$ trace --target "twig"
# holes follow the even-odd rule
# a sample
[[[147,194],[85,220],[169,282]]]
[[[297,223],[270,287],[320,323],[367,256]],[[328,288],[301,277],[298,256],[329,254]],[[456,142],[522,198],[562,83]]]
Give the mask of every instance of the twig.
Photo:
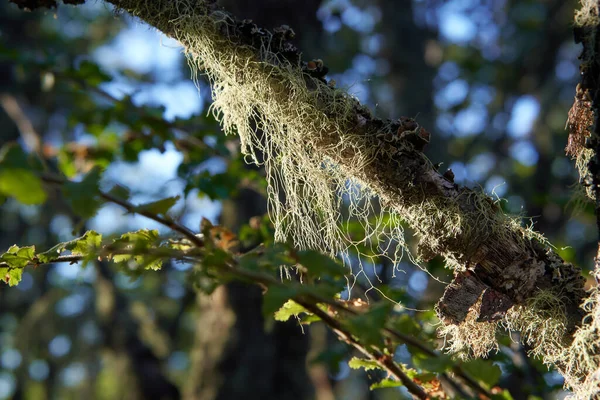
[[[190,230],[184,226],[167,217],[162,217],[146,211],[140,211],[136,210],[136,206],[124,200],[118,198],[106,192],[99,191],[99,196],[105,200],[121,206],[131,213],[137,213],[155,221],[173,230],[182,234],[197,246],[201,247],[204,246],[204,242],[202,238],[197,236]],[[62,178],[53,176],[48,174],[41,175],[41,178],[44,182],[61,185],[67,182]]]
[[[369,349],[356,340],[351,334],[344,329],[338,321],[322,310],[315,304],[303,300],[301,296],[297,296],[293,300],[312,313],[316,315],[326,324],[344,341],[351,345],[370,359],[386,369],[390,374],[398,379],[408,390],[415,397],[421,399],[427,399],[428,395],[421,387],[408,377],[397,364],[393,361],[392,357],[382,354],[379,350]]]
[[[136,211],[136,206],[126,201],[119,199],[108,193],[100,192],[100,196],[106,200],[121,206],[130,212],[140,214],[174,230],[182,234],[198,247],[204,247],[204,240],[197,236],[186,227],[170,219],[161,217],[153,213]],[[339,311],[353,315],[358,315],[357,312],[338,302],[315,294],[308,294],[298,304],[313,304],[306,309],[322,318],[323,312],[315,305],[320,303],[327,304]],[[264,287],[281,284],[271,276],[251,271],[243,270],[230,266],[228,272]],[[390,328],[384,327],[383,332],[432,357],[440,355],[413,338],[409,336]],[[454,366],[452,370],[470,386],[483,395],[489,397],[492,395],[458,366]],[[395,370],[393,365],[378,353],[374,354],[369,353],[369,357],[377,361],[390,373]],[[47,182],[55,184],[64,184],[65,180],[61,178],[43,174],[42,179]],[[327,315],[325,323],[333,329],[337,329],[336,334],[340,335],[338,327],[331,324],[326,321],[333,321],[337,323],[335,319]],[[66,261],[77,261],[82,258],[72,256],[62,256],[69,257],[53,262]],[[411,379],[406,376],[402,377],[403,372],[399,369],[400,375],[393,374],[404,384],[403,379]],[[441,377],[449,381],[453,380],[444,372]],[[306,303],[308,298],[312,299],[310,303]]]

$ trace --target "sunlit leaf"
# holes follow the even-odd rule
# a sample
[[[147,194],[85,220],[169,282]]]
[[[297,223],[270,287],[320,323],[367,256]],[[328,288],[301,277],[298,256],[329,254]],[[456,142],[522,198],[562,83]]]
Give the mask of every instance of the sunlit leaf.
[[[6,253],[0,255],[0,263],[6,263],[9,267],[16,268],[22,268],[26,266],[33,261],[35,254],[35,246],[20,247],[15,244],[8,249]]]
[[[14,286],[18,284],[22,277],[23,268],[14,268],[0,267],[0,279],[1,279],[10,286]]]
[[[361,368],[367,371],[371,370],[380,369],[381,369],[381,367],[376,361],[372,360],[363,359],[355,357],[353,357],[348,363],[349,367],[353,369],[361,369]]]
[[[295,296],[298,292],[296,288],[291,286],[290,287],[278,286],[271,286],[264,295],[262,308],[263,314],[267,317],[273,316],[275,312],[279,310],[289,299]]]
[[[37,259],[42,263],[49,263],[58,258],[62,252],[69,250],[74,255],[88,256],[93,251],[101,246],[102,239],[102,235],[94,231],[89,230],[81,237],[65,242],[59,243],[48,250],[37,255]]]
[[[297,316],[301,313],[306,312],[305,308],[292,300],[288,300],[279,310],[275,312],[274,316],[276,321],[286,321],[293,316]]]
[[[390,388],[399,387],[403,385],[401,381],[390,379],[384,379],[380,381],[369,386],[370,390],[380,389],[385,388]]]

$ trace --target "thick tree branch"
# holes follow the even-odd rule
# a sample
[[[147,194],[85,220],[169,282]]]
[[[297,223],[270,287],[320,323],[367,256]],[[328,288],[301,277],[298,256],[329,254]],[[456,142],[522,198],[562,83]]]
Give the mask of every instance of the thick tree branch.
[[[579,306],[585,296],[582,278],[578,269],[560,259],[552,249],[540,241],[540,237],[521,227],[503,213],[493,201],[483,194],[454,184],[451,177],[439,174],[423,154],[422,149],[429,140],[429,134],[414,121],[406,118],[395,121],[385,121],[374,117],[366,108],[346,97],[339,100],[339,94],[325,85],[321,75],[309,64],[301,62],[299,51],[282,37],[275,42],[276,34],[245,21],[239,21],[209,1],[123,0],[107,0],[120,9],[128,12],[182,42],[192,58],[201,57],[195,44],[202,40],[202,47],[210,46],[217,60],[228,59],[233,63],[241,62],[252,77],[260,76],[281,103],[299,100],[293,96],[294,85],[287,81],[290,72],[305,75],[305,90],[317,94],[316,104],[290,104],[289,109],[300,107],[319,107],[329,117],[313,131],[313,136],[305,138],[307,144],[324,159],[332,160],[356,179],[363,182],[379,196],[382,202],[398,212],[420,234],[420,254],[423,260],[437,254],[444,255],[460,276],[438,305],[440,316],[446,323],[460,324],[481,295],[485,293],[478,312],[478,321],[491,321],[501,319],[513,304],[523,304],[541,289],[550,290],[566,294],[565,315],[571,332],[582,321]],[[227,76],[227,66],[206,62],[201,65],[213,76],[216,72],[210,68],[219,68],[219,79],[230,79],[233,84],[244,76]],[[342,120],[333,114],[340,111],[336,105],[338,100],[352,106]],[[366,157],[370,160],[360,170],[356,170],[355,160]],[[470,297],[456,296],[466,291],[467,282],[471,288]],[[270,46],[269,52],[263,51],[266,44]],[[299,122],[311,125],[311,121]],[[317,80],[309,79],[316,74]]]
[[[581,321],[580,303],[585,296],[582,278],[578,269],[565,262],[537,236],[505,215],[493,201],[481,193],[454,184],[451,177],[439,174],[421,151],[430,135],[412,120],[385,121],[374,117],[359,102],[343,99],[353,104],[348,117],[340,119],[333,115],[310,137],[306,137],[306,144],[325,159],[332,160],[374,191],[384,203],[398,212],[420,234],[422,258],[442,253],[455,268],[460,277],[439,304],[440,317],[448,323],[460,324],[471,307],[484,294],[477,316],[479,321],[492,321],[502,318],[513,304],[523,304],[541,289],[565,294],[564,316],[568,322],[570,334]],[[310,64],[301,64],[299,51],[285,42],[276,47],[271,40],[275,36],[266,30],[235,18],[206,1],[173,2],[169,1],[108,0],[113,4],[182,42],[192,57],[200,57],[194,44],[198,41],[210,45],[213,53],[221,51],[231,55],[231,62],[245,62],[245,68],[255,76],[262,76],[266,85],[279,95],[277,102],[291,102],[293,85],[286,81],[289,68],[297,68],[297,73],[306,75],[305,89],[323,98],[305,106],[320,107],[325,114],[335,113],[336,92],[323,83],[308,78],[312,72]],[[466,281],[473,289],[470,300],[458,299],[453,293],[464,293]],[[198,29],[190,32],[189,26],[194,20],[196,24],[214,26],[214,31]],[[354,163],[361,155],[370,159],[361,170],[356,170]],[[272,45],[268,60],[262,47],[269,40]],[[207,62],[203,66],[209,74],[215,74],[211,69],[220,67]],[[245,78],[238,76],[219,76],[219,79],[231,79],[232,83]],[[290,104],[290,109],[304,105]],[[192,34],[205,35],[199,39]]]

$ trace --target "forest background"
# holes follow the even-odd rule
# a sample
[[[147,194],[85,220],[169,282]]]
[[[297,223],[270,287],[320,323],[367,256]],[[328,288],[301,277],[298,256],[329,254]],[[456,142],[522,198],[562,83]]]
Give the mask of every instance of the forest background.
[[[593,205],[582,196],[574,163],[564,153],[568,134],[565,125],[579,78],[578,59],[582,48],[573,41],[572,24],[575,2],[551,1],[305,1],[300,8],[295,2],[262,0],[246,5],[233,1],[220,2],[237,17],[252,19],[259,27],[292,26],[305,60],[324,59],[337,87],[345,88],[381,118],[411,117],[433,134],[425,154],[444,171],[450,167],[456,183],[485,190],[506,212],[521,216],[524,223],[545,234],[563,259],[590,270],[597,245]],[[253,398],[384,399],[407,395],[406,387],[369,390],[369,386],[386,377],[386,373],[347,366],[356,353],[318,322],[301,328],[295,319],[279,323],[263,312],[261,289],[232,281],[209,296],[198,293],[191,283],[192,263],[173,262],[154,272],[124,271],[101,261],[88,265],[61,263],[24,270],[16,288],[0,287],[0,398],[144,398],[160,392],[164,398]],[[203,217],[240,235],[243,247],[273,239],[266,211],[264,172],[245,166],[236,137],[223,135],[217,122],[207,111],[211,103],[210,88],[202,78],[194,86],[180,44],[99,2],[25,14],[12,3],[0,3],[0,143],[16,142],[26,153],[37,154],[68,177],[79,179],[99,165],[103,170],[100,189],[127,188],[131,205],[173,198],[169,214],[183,226],[197,233]],[[88,228],[109,237],[140,229],[156,229],[159,236],[173,232],[169,227],[114,204],[49,194],[43,205],[29,205],[45,195],[30,191],[16,198],[3,197],[0,222],[0,249],[30,244],[44,250],[82,235]],[[432,348],[442,344],[436,336],[437,320],[433,308],[452,276],[438,257],[426,263],[426,272],[405,258],[397,266],[382,258],[365,260],[353,291],[355,298],[376,302],[382,293],[368,289],[374,285],[397,301],[398,327]],[[489,393],[509,390],[514,398],[555,398],[561,391],[562,377],[530,357],[516,336],[502,338],[499,350],[484,361],[461,362],[442,356],[422,360],[404,344],[393,349],[394,360],[419,370],[439,373],[458,364]]]

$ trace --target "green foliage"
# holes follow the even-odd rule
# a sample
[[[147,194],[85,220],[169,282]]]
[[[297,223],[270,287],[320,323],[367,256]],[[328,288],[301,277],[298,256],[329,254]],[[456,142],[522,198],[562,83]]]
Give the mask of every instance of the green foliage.
[[[163,258],[168,257],[169,251],[162,251],[158,252],[160,243],[159,235],[157,230],[142,229],[134,232],[129,232],[114,240],[110,248],[112,252],[109,258],[123,266],[125,271],[136,276],[143,270],[157,270],[161,269],[163,262]]]
[[[505,389],[498,393],[493,394],[491,398],[493,400],[513,400],[513,396],[510,394],[509,390]],[[540,400],[542,399],[537,396],[530,396],[529,395],[528,400]]]
[[[27,265],[32,262],[35,252],[35,246],[20,247],[16,245],[12,245],[5,253],[0,256],[0,261],[6,263],[9,267],[16,268],[23,268]]]
[[[437,355],[433,357],[428,357],[418,354],[420,355],[415,355],[412,359],[415,366],[416,367],[424,371],[439,373],[445,372],[449,370],[453,367],[455,363],[449,355],[443,354]]]
[[[94,216],[101,203],[98,198],[99,192],[99,183],[101,176],[100,168],[96,167],[86,174],[80,182],[67,181],[62,188],[65,199],[72,208],[73,212],[84,218],[90,218]]]
[[[84,262],[86,262],[96,257],[97,253],[100,248],[102,240],[102,236],[96,232],[92,231],[88,231],[81,237],[70,241],[57,244],[47,251],[35,254],[35,246],[20,247],[15,245],[10,247],[4,254],[0,255],[0,277],[11,286],[17,285],[21,279],[23,270],[26,266],[44,264],[59,260],[62,252],[69,251],[72,256],[81,256]]]
[[[47,195],[42,185],[41,179],[36,175],[35,170],[40,167],[39,163],[35,162],[34,159],[25,154],[21,148],[15,143],[10,143],[3,146],[0,152],[0,193],[8,197],[13,197],[21,203],[30,205],[43,203],[46,199]]]
[[[73,77],[84,80],[89,84],[93,86],[97,86],[102,83],[108,82],[112,80],[111,76],[102,71],[100,67],[95,63],[88,60],[83,60],[85,61],[80,62],[78,68],[69,71]]]
[[[25,169],[8,169],[0,169],[0,193],[9,196],[15,197],[16,200],[24,204],[42,204],[48,196],[42,186],[42,183],[39,177],[38,177],[30,171]]]
[[[353,369],[363,369],[366,371],[381,369],[381,367],[376,361],[353,357],[348,363],[349,367]]]
[[[174,206],[180,198],[180,196],[174,196],[148,203],[135,206],[131,211],[133,213],[150,213],[154,215],[162,215],[166,214],[168,210]]]
[[[308,275],[318,278],[326,277],[336,279],[344,278],[347,271],[339,262],[326,255],[314,250],[305,250],[296,253],[298,261],[301,264],[306,268]]]
[[[389,388],[394,388],[402,386],[402,382],[398,381],[399,380],[387,379],[382,379],[382,380],[376,383],[370,385],[370,390]]]
[[[213,200],[219,200],[229,198],[238,194],[241,185],[250,186],[258,189],[264,193],[266,182],[263,176],[257,171],[249,168],[240,157],[233,160],[229,163],[225,172],[212,174],[208,171],[204,171],[197,175],[193,180],[193,186],[199,189],[200,196],[206,196]]]
[[[264,295],[262,307],[263,315],[270,317],[272,316],[279,310],[292,298],[298,294],[298,289],[295,285],[293,286],[280,286],[276,286],[270,287]]]
[[[292,300],[288,300],[281,308],[274,313],[275,320],[283,322],[289,320],[292,316],[296,317],[300,314],[306,312],[305,308]]]
[[[362,342],[367,345],[382,346],[383,344],[383,338],[380,330],[385,326],[388,315],[391,309],[391,305],[387,302],[383,302],[372,306],[367,312],[366,312],[347,319],[344,323],[348,330]]]
[[[37,254],[37,258],[40,263],[49,263],[56,260],[64,251],[70,251],[72,255],[78,255],[83,256],[86,258],[93,257],[100,247],[102,242],[102,235],[94,231],[89,230],[84,235],[79,238],[57,244],[45,252]]]
[[[17,285],[20,281],[22,276],[23,268],[34,261],[35,250],[35,246],[20,247],[16,245],[12,245],[4,254],[0,255],[0,278],[11,286]]]
[[[464,370],[468,372],[471,376],[480,381],[480,383],[489,388],[490,388],[497,384],[502,374],[500,367],[484,360],[480,359],[476,359],[463,364],[462,366]]]
[[[137,162],[142,151],[149,149],[165,150],[170,142],[184,156],[177,175],[185,181],[184,196],[196,188],[201,196],[216,200],[230,199],[247,186],[265,194],[266,182],[261,172],[246,168],[242,156],[232,157],[230,138],[218,133],[218,125],[212,114],[170,121],[163,120],[165,107],[136,105],[132,96],[113,98],[101,88],[113,78],[93,61],[74,62],[53,47],[29,52],[5,48],[0,42],[0,60],[8,62],[18,80],[27,75],[35,76],[36,86],[40,76],[53,75],[58,82],[52,97],[58,99],[56,106],[70,110],[63,116],[69,122],[63,139],[70,140],[68,129],[83,129],[93,143],[85,146],[59,146],[46,163],[51,171],[44,170],[37,154],[27,154],[15,144],[4,146],[0,154],[0,205],[8,196],[24,204],[41,204],[48,200],[48,186],[40,178],[42,172],[59,173],[74,181],[61,184],[63,196],[75,214],[85,219],[94,217],[100,205],[101,171],[115,161]],[[194,264],[187,280],[205,293],[212,293],[218,286],[234,280],[260,284],[264,292],[263,313],[270,319],[286,321],[295,316],[303,325],[322,320],[292,299],[317,306],[365,347],[390,355],[396,340],[383,340],[383,328],[391,328],[416,340],[434,341],[437,321],[434,312],[393,313],[387,300],[373,300],[358,311],[350,313],[342,309],[349,304],[338,300],[346,285],[347,267],[317,251],[295,249],[293,244],[274,243],[274,228],[267,215],[242,228],[239,235],[243,255],[238,254],[232,240],[216,227],[208,226],[202,230],[203,246],[198,246],[188,237],[161,238],[155,230],[128,232],[111,241],[90,230],[79,238],[57,244],[45,252],[35,254],[35,248],[13,246],[0,256],[0,278],[12,286],[19,282],[24,268],[54,262],[69,255],[88,261],[98,258],[114,262],[119,270],[136,277],[148,270],[159,270],[166,259]],[[284,139],[277,143],[280,148],[271,161],[289,160],[282,170],[284,183],[288,181],[288,201],[301,194],[299,211],[316,203],[333,204],[323,188],[346,182],[344,177],[336,183],[324,178],[322,164],[317,162],[307,170],[298,169],[293,156],[298,152],[313,160],[313,151],[303,154],[307,147],[304,139],[296,143]],[[269,112],[259,112],[260,105],[274,103],[269,107],[276,112],[287,105],[270,98],[251,104],[260,85],[252,81],[237,91],[225,91],[216,108],[238,107],[238,101],[253,106],[242,108],[251,113],[226,126],[228,132],[236,124],[255,123],[254,112],[269,117]],[[351,255],[380,256],[380,242],[366,240],[365,225],[399,228],[405,225],[388,214],[383,217],[344,221],[344,232],[356,242]],[[446,355],[431,356],[409,345],[408,350],[414,369],[404,369],[409,377],[428,383],[458,364]],[[451,45],[445,49],[447,58],[462,70],[460,80],[479,75],[485,65],[485,59],[468,47]],[[323,220],[338,223],[324,207],[308,217],[303,213],[283,215],[283,225],[299,222],[313,226],[305,234],[314,239],[337,230],[320,230]],[[464,370],[488,389],[499,381],[500,369],[489,360],[464,363]],[[345,342],[327,343],[327,349],[315,358],[335,373],[340,361],[348,359],[351,350]],[[166,216],[181,197],[175,196],[131,207],[129,212]],[[376,283],[377,293],[409,307],[423,308],[405,291]],[[269,126],[267,119],[257,121],[267,127],[268,137],[244,138],[259,148],[278,134],[285,134],[294,121]],[[311,111],[296,128],[297,132],[330,132],[319,121],[323,114],[318,110],[315,118]],[[481,147],[480,140],[465,137],[448,147],[452,155],[470,159],[467,149]],[[227,167],[222,173],[198,172],[212,157],[220,157]],[[377,361],[353,357],[349,366],[369,371],[381,369]],[[512,175],[529,180],[535,176],[535,168],[514,162]],[[117,185],[109,192],[110,196],[126,201],[131,197],[128,189]],[[400,382],[387,378],[371,385],[371,389],[401,386]],[[323,184],[310,196],[296,188],[310,188],[310,175]],[[552,202],[553,196],[532,197],[539,209]],[[570,261],[580,257],[580,252],[570,248],[559,253]],[[123,71],[127,79],[149,82],[149,76]],[[349,107],[334,107],[327,115],[332,120]],[[452,109],[444,111],[446,118],[470,102],[466,100]],[[244,62],[239,76],[256,73]],[[511,399],[508,391],[492,395],[492,399]],[[434,260],[429,267],[444,269],[443,262]],[[305,110],[296,105],[302,98],[290,100],[292,109]],[[329,100],[324,92],[315,101],[324,103]],[[147,278],[162,279],[164,275],[148,273]],[[305,85],[304,76],[292,84]],[[55,106],[44,98],[39,103]],[[502,92],[504,98],[511,98],[510,92]],[[347,149],[351,143],[342,143],[341,149]],[[298,242],[305,241],[300,233]]]

